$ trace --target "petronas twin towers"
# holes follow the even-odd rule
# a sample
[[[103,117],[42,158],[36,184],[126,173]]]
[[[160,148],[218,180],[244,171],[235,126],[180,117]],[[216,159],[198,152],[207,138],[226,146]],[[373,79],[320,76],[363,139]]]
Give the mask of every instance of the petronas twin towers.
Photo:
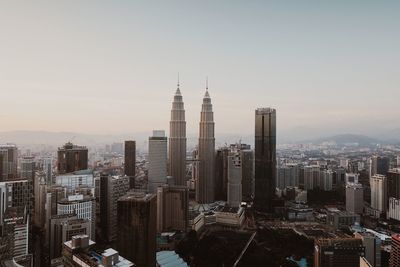
[[[198,148],[198,162],[196,186],[196,201],[200,203],[209,203],[214,201],[214,180],[215,148],[214,125],[212,106],[207,84],[205,94],[203,101],[200,119],[199,139]],[[170,175],[174,177],[177,185],[186,185],[186,126],[184,105],[178,82],[178,86],[174,98],[172,105],[170,126],[169,149],[169,165]]]

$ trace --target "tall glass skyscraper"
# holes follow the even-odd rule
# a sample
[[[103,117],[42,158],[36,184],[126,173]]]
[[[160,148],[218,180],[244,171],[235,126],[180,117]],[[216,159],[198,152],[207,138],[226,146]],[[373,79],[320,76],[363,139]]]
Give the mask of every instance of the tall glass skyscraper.
[[[276,159],[276,110],[271,108],[260,108],[255,110],[255,199],[254,203],[256,210],[268,212],[272,211],[273,207],[272,203],[275,195]]]

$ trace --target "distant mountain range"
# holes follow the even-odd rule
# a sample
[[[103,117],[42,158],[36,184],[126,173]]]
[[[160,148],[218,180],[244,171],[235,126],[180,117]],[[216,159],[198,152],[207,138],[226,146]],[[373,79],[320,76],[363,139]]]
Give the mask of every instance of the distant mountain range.
[[[22,146],[35,146],[39,145],[56,146],[60,146],[69,141],[79,144],[91,147],[101,146],[107,144],[111,144],[115,142],[122,142],[125,140],[136,140],[138,148],[146,150],[148,137],[151,135],[151,132],[141,132],[122,134],[86,134],[71,132],[28,131],[8,131],[6,132],[0,132],[0,143],[15,143]],[[382,133],[377,136],[368,136],[360,134],[343,134],[325,135],[326,137],[319,137],[316,131],[308,130],[303,130],[294,131],[279,131],[277,137],[278,143],[313,143],[315,144],[332,141],[340,145],[351,143],[357,143],[361,145],[368,145],[392,143],[400,144],[400,129]],[[254,136],[251,134],[225,134],[221,133],[216,135],[216,146],[219,146],[240,141],[252,145],[254,144]],[[188,148],[194,147],[197,143],[197,133],[188,133]]]

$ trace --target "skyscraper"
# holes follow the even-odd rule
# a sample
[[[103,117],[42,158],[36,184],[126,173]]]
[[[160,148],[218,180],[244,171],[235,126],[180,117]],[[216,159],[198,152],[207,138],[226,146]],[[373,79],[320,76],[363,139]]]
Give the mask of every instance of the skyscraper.
[[[346,185],[346,210],[349,212],[358,213],[356,214],[361,214],[363,213],[364,203],[364,192],[363,188],[361,184],[360,184],[351,183]]]
[[[34,157],[30,156],[28,157],[23,157],[21,161],[21,178],[26,179],[32,181],[34,180],[35,172],[35,164]]]
[[[125,150],[124,167],[124,171],[126,176],[130,177],[130,188],[132,189],[134,188],[136,171],[136,142],[131,140],[127,140],[129,141],[125,141]]]
[[[157,191],[157,187],[166,183],[167,173],[167,137],[165,137],[165,131],[159,130],[153,130],[153,136],[149,138],[149,144],[148,159],[149,163],[148,174],[148,188],[149,192],[155,194]]]
[[[260,108],[255,111],[255,204],[255,208],[264,211],[272,211],[273,207],[273,201],[275,194],[276,160],[276,110],[271,108]]]
[[[239,207],[242,201],[242,162],[241,155],[240,151],[237,151],[228,156],[228,182],[227,201],[228,205],[232,207]]]
[[[387,178],[388,194],[388,198],[393,197],[399,199],[400,199],[400,168],[396,168],[394,169],[390,169],[387,173]]]
[[[370,177],[374,176],[376,174],[386,175],[386,173],[389,169],[390,165],[390,159],[387,157],[374,156],[370,158],[369,165],[369,171]]]
[[[379,210],[381,213],[386,212],[387,208],[387,180],[386,176],[378,174],[375,175],[370,178],[371,194],[371,207],[376,210]]]
[[[156,252],[156,229],[157,207],[157,198],[155,194],[147,194],[140,192],[130,192],[119,199],[117,206],[118,225],[117,232],[118,230],[117,248],[122,256],[135,263],[137,267],[155,266]]]
[[[130,185],[129,176],[118,176],[102,175],[100,178],[100,211],[100,223],[103,237],[107,242],[111,242],[116,240],[117,236],[117,202],[120,197],[124,195],[128,192]]]
[[[88,168],[88,149],[83,146],[79,146],[75,145],[69,142],[62,147],[58,149],[58,172],[61,174],[74,172],[75,171],[84,170]]]
[[[196,201],[200,203],[209,203],[214,201],[215,190],[214,186],[215,166],[215,148],[214,125],[212,105],[210,96],[208,90],[208,84],[206,85],[206,92],[203,101],[201,113],[199,132],[198,157],[199,163],[198,172],[199,172],[197,181],[196,182]]]
[[[17,167],[18,163],[17,160],[17,156],[18,150],[16,145],[12,144],[2,144],[4,145],[0,145],[0,151],[2,167],[0,169],[2,169],[2,172],[0,176],[0,181],[12,180],[13,179],[17,178]]]
[[[186,126],[184,104],[180,90],[178,81],[177,89],[174,98],[172,105],[170,126],[169,145],[169,175],[175,178],[175,185],[186,185]]]

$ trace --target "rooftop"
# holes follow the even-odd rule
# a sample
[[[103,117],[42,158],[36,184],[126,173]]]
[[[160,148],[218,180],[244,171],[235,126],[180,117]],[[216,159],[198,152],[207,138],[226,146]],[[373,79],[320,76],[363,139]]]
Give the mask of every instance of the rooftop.
[[[156,253],[156,259],[158,266],[163,267],[186,267],[188,266],[186,262],[178,255],[174,252],[176,251],[161,251]]]

